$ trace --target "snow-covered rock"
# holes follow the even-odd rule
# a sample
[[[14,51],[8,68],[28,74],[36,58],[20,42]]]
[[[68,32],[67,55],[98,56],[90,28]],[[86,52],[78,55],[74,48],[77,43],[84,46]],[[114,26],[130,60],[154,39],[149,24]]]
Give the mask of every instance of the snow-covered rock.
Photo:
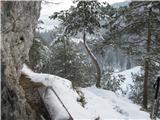
[[[24,65],[22,71],[24,74],[28,75],[28,76],[32,81],[36,82],[40,82],[44,84],[46,86],[52,86],[52,88],[56,91],[60,98],[66,106],[66,107],[71,114],[73,118],[78,119],[88,118],[87,119],[91,118],[91,114],[85,109],[81,106],[81,104],[77,102],[77,98],[79,98],[79,96],[75,90],[73,90],[71,82],[68,80],[57,76],[48,74],[36,73],[32,72],[26,65]],[[57,111],[57,114],[64,113],[62,112],[64,111],[59,111],[59,113]],[[51,91],[49,91],[49,94],[51,94]],[[47,99],[49,99],[48,96],[47,94]],[[54,97],[53,95],[53,99],[55,99]],[[59,116],[56,117],[59,118]],[[51,95],[50,96],[51,98]],[[56,106],[56,103],[55,104]]]
[[[70,113],[74,119],[82,120],[94,119],[99,117],[99,118],[103,120],[108,119],[150,119],[149,114],[143,111],[140,111],[140,106],[137,105],[133,103],[128,98],[116,95],[114,92],[97,88],[94,86],[86,88],[80,88],[80,89],[84,94],[84,95],[86,102],[85,107],[82,107],[80,103],[76,101],[78,97],[79,99],[79,96],[76,91],[72,88],[72,86],[71,82],[66,79],[53,75],[39,73],[35,73],[30,70],[25,64],[22,70],[22,71],[22,72],[27,75],[32,81],[36,82],[40,82],[47,86],[51,86],[56,92]],[[57,109],[57,119],[59,119],[61,111],[58,106],[58,103],[54,102],[55,99],[53,95],[53,92],[49,91],[47,94],[47,98],[50,99],[52,105],[56,105]]]

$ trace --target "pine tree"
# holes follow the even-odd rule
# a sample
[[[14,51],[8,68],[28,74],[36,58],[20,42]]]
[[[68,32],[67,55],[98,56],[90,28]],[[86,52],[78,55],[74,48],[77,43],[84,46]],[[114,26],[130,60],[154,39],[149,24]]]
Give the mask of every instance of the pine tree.
[[[118,30],[118,34],[114,35],[115,36],[121,36],[122,40],[118,39],[116,40],[121,40],[117,43],[120,44],[122,48],[127,50],[129,54],[135,55],[142,64],[143,62],[144,70],[144,74],[143,93],[143,108],[147,110],[148,100],[148,96],[149,89],[148,87],[150,84],[155,78],[157,72],[156,69],[155,62],[154,62],[156,57],[157,59],[159,53],[156,52],[156,50],[159,51],[159,47],[156,46],[155,43],[157,40],[155,36],[159,35],[160,22],[158,18],[160,14],[160,8],[158,7],[160,3],[155,1],[154,2],[150,1],[144,2],[137,2],[135,1],[130,3],[129,8],[124,9],[123,8],[121,12],[121,16],[118,21],[122,20],[120,21],[122,22],[112,24],[114,29],[113,33],[117,33]],[[154,71],[152,68],[154,65]]]
[[[96,86],[99,87],[100,87],[101,74],[101,70],[97,60],[96,58],[90,49],[87,44],[86,34],[88,33],[90,34],[94,34],[96,30],[98,30],[100,27],[100,7],[100,3],[96,1],[78,1],[77,6],[75,7],[72,6],[70,9],[71,10],[61,11],[60,13],[56,13],[52,16],[50,17],[51,19],[54,18],[54,19],[56,18],[60,19],[65,27],[65,31],[64,32],[65,34],[73,36],[79,34],[77,33],[82,33],[83,35],[82,40],[83,38],[84,45],[86,49],[87,52],[91,58],[93,62],[96,67],[97,73],[97,78]]]
[[[90,76],[90,74],[89,70],[90,70],[92,66],[86,61],[86,56],[78,49],[78,45],[71,40],[66,36],[59,36],[59,37],[53,44],[53,46],[51,46],[53,52],[51,59],[51,60],[48,64],[47,68],[50,69],[50,74],[54,74],[70,80],[72,81],[74,87],[78,86],[85,87],[92,84],[90,80],[92,76]]]
[[[33,70],[36,72],[48,72],[46,68],[45,70],[46,62],[47,64],[50,60],[51,51],[49,49],[47,45],[42,41],[46,41],[41,39],[43,38],[37,36],[33,39],[33,43],[29,52],[29,61],[26,61],[27,63],[32,69]]]

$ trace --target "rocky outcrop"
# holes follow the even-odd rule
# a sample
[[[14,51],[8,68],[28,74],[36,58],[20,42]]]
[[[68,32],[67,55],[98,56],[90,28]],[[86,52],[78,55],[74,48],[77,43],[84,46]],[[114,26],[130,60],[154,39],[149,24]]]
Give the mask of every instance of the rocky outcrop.
[[[47,110],[46,109],[44,104],[40,96],[40,92],[39,94],[38,90],[44,88],[45,90],[46,86],[41,83],[37,82],[35,82],[31,81],[31,80],[28,76],[23,73],[22,72],[20,79],[19,78],[19,83],[22,87],[23,88],[25,93],[25,97],[27,101],[31,107],[36,113],[36,119],[39,120],[43,120],[44,117],[45,119],[46,120],[51,120],[50,117],[50,116]]]
[[[35,114],[28,103],[26,101],[25,97],[24,92],[19,83],[19,78],[21,73],[20,71],[22,67],[22,65],[28,58],[28,54],[30,47],[31,47],[35,29],[37,24],[40,13],[41,6],[41,2],[33,1],[4,1],[2,2],[1,3],[1,26],[2,38],[1,53],[2,61],[1,65],[2,69],[1,74],[2,81],[1,82],[1,93],[2,97],[1,104],[2,105],[1,114],[2,120],[35,120]]]

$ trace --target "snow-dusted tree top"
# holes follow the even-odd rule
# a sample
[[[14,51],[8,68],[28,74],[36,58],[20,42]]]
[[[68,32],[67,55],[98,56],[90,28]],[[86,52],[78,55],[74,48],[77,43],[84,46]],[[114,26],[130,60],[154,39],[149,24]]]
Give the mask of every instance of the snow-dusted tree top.
[[[42,7],[40,15],[40,18],[38,18],[44,22],[43,26],[42,24],[41,26],[44,28],[43,31],[48,30],[50,30],[54,28],[54,26],[56,26],[61,23],[57,20],[53,20],[55,21],[49,19],[49,15],[50,17],[54,12],[58,12],[62,10],[66,10],[70,8],[71,5],[75,5],[73,4],[73,0],[54,0],[54,3],[53,0],[43,0],[45,1],[49,1],[48,4],[46,2],[42,2]],[[126,0],[99,0],[99,2],[108,2],[110,4],[114,4],[112,5],[117,4],[114,6],[117,6],[121,4],[121,3],[125,1]]]

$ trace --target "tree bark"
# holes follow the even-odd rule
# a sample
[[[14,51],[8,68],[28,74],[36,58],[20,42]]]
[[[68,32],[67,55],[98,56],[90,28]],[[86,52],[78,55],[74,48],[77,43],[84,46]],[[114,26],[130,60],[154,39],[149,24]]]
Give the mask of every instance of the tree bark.
[[[101,71],[100,67],[96,58],[88,46],[86,42],[86,35],[85,30],[83,34],[83,39],[84,45],[86,49],[94,64],[95,65],[97,74],[96,79],[97,80],[96,83],[96,87],[99,88],[101,87],[100,83],[101,79]]]
[[[158,47],[160,47],[160,31],[158,34]]]
[[[64,38],[63,39],[63,46],[64,44],[63,48],[65,53],[64,58],[64,76],[65,74],[64,78],[67,78],[67,68],[66,63],[67,59],[66,50],[66,42]]]
[[[147,58],[149,57],[145,58],[144,69],[145,67],[144,71],[145,69],[144,76],[144,81],[143,90],[144,88],[143,95],[143,108],[147,110],[148,98],[148,87],[149,73],[149,58]],[[148,31],[147,36],[148,34],[147,38],[148,38],[146,42],[147,42],[146,45],[147,43],[146,47],[147,55],[149,54],[151,45],[151,35],[150,22],[150,18],[149,19],[148,22]],[[149,18],[150,17],[151,13],[151,7],[149,11]]]
[[[148,99],[148,79],[149,65],[148,60],[145,60],[145,70],[144,68],[145,72],[144,75],[144,79],[143,90],[144,88],[143,93],[143,108],[146,109],[147,109]]]

